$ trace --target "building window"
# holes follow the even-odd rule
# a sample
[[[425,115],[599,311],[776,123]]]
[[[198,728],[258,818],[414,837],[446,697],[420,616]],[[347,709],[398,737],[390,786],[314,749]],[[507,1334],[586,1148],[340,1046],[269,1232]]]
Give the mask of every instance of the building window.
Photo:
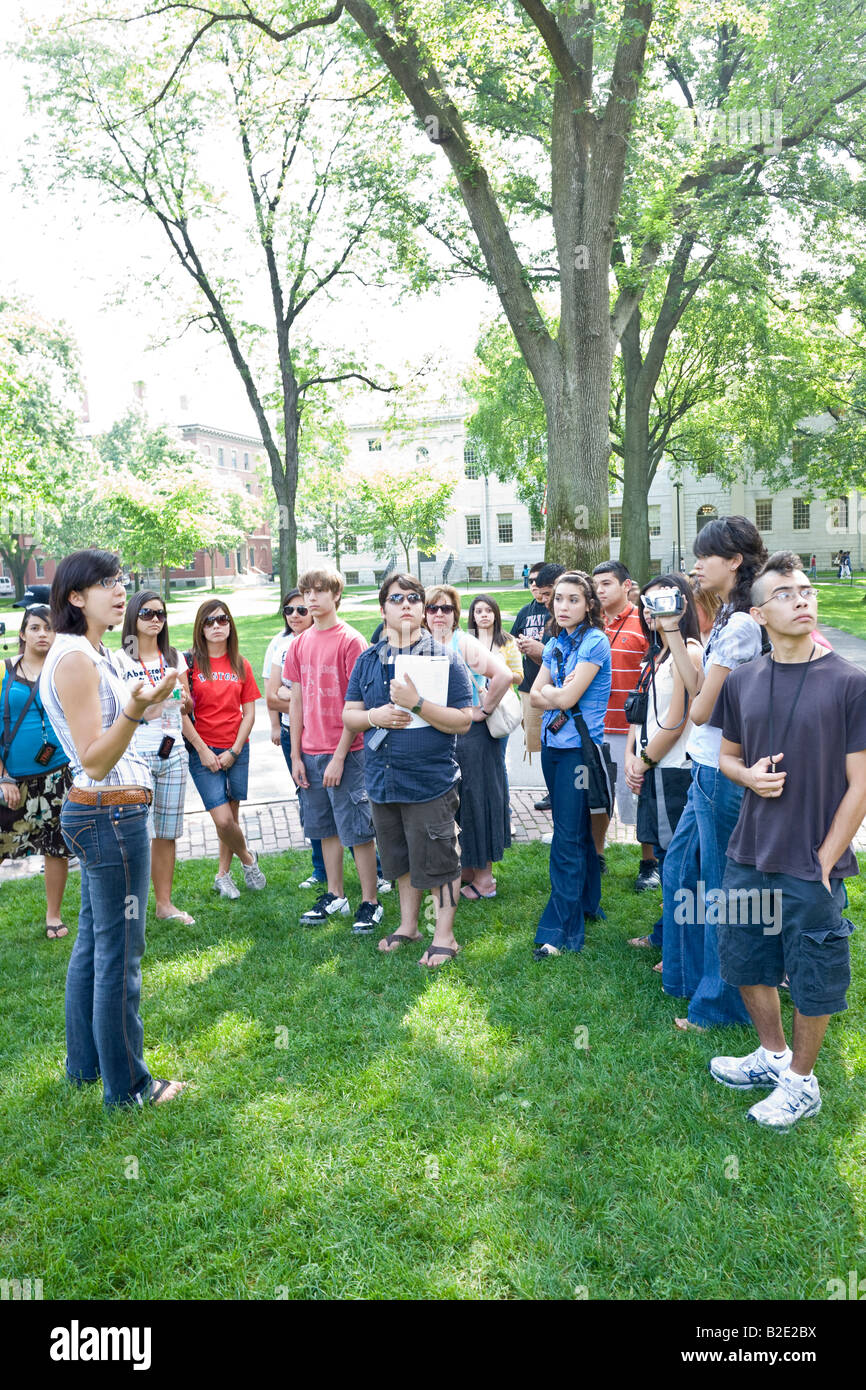
[[[469,479],[476,479],[481,475],[480,454],[478,447],[473,444],[466,444],[464,447],[464,458],[465,476]]]
[[[499,576],[500,582],[512,582],[514,579],[514,565],[499,565]]]
[[[317,553],[322,554],[327,554],[329,549],[328,538],[320,536],[316,538],[316,545]]]
[[[480,515],[466,516],[466,533],[467,545],[472,546],[481,544],[481,520]]]
[[[429,451],[426,447],[422,446],[416,450],[416,463],[423,466],[429,459]]]
[[[344,551],[348,554],[356,554],[358,549],[357,544],[357,539],[355,535],[348,534],[344,536]]]
[[[217,456],[218,462],[218,466],[224,466],[224,449],[219,446]]]
[[[43,558],[37,557],[35,562],[36,570],[36,577],[41,580],[45,575],[45,562]]]
[[[224,563],[226,568],[230,568],[231,562],[231,557],[229,551],[223,552],[223,557]]]
[[[661,535],[661,509],[660,505],[648,505],[649,537],[657,537]]]
[[[482,581],[482,566],[467,566],[467,578],[469,582],[477,583]]]
[[[357,586],[359,583],[359,571],[351,571],[345,570],[345,582],[346,586]]]
[[[763,532],[772,530],[772,499],[757,499],[755,505],[755,523],[758,530]]]
[[[698,532],[710,521],[717,518],[718,514],[715,506],[711,504],[705,504],[698,509],[696,517],[696,532]]]
[[[249,564],[251,567],[255,567],[255,551],[253,547],[249,547]]]
[[[233,469],[237,469],[238,464],[237,461],[237,452],[233,450],[231,456],[231,465]]]
[[[196,567],[195,557],[189,561],[185,567],[187,571],[194,572]]]
[[[611,508],[609,513],[610,521],[610,534],[611,538],[617,538],[622,536],[622,508]]]
[[[368,438],[367,443],[369,452],[382,452],[382,443],[381,438]]]
[[[542,543],[545,539],[545,531],[544,527],[539,527],[531,526],[530,539],[532,543]]]
[[[511,514],[497,514],[498,532],[499,544],[513,544],[513,526]]]
[[[252,486],[249,482],[245,484],[245,489],[247,493],[251,494],[252,492]]]
[[[847,531],[849,524],[848,497],[834,499],[828,503],[828,516],[833,527],[838,530]]]
[[[810,503],[796,496],[793,500],[793,530],[808,530],[810,526]]]
[[[243,461],[244,469],[248,471],[250,467],[250,456],[248,452],[245,452],[243,456]]]

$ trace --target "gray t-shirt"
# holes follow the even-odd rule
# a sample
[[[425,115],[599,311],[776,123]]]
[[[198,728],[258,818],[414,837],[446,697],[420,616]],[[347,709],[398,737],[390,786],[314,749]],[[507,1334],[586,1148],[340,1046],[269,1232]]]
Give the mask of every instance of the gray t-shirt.
[[[803,663],[773,663],[770,654],[758,658],[730,672],[709,721],[720,728],[725,739],[741,745],[746,767],[771,754],[785,753],[776,770],[788,773],[780,798],[762,798],[747,788],[727,852],[735,862],[756,867],[759,871],[785,873],[804,880],[820,881],[822,873],[817,854],[847,789],[845,758],[848,753],[866,750],[866,673],[833,652],[813,661],[804,676]],[[831,871],[832,877],[850,877],[860,872],[850,844]],[[775,666],[773,686],[773,734],[776,748],[769,748],[770,667]],[[801,677],[804,682],[792,714],[792,706]]]

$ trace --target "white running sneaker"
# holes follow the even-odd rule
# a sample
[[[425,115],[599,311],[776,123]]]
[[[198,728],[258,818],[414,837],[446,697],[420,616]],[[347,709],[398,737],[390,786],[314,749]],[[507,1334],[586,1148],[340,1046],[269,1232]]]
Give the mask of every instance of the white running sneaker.
[[[220,875],[216,875],[214,882],[214,890],[222,896],[231,899],[238,899],[241,895],[230,873]]]
[[[785,1069],[781,1074],[777,1085],[772,1094],[750,1108],[746,1118],[763,1126],[778,1130],[787,1130],[803,1118],[817,1114],[821,1108],[820,1090],[814,1074],[805,1079],[793,1076],[789,1069]]]
[[[302,889],[309,889],[324,883],[326,883],[326,880],[320,879],[314,874],[298,884],[298,887]]]
[[[713,1058],[708,1064],[712,1077],[722,1084],[734,1089],[750,1089],[758,1087],[774,1088],[778,1084],[780,1073],[790,1065],[792,1054],[789,1048],[778,1060],[760,1047],[749,1055],[742,1057],[720,1056]]]
[[[381,894],[386,894],[392,892],[392,882],[382,877],[379,877],[377,883],[377,891]]]
[[[346,915],[350,914],[350,907],[348,899],[344,897],[338,897],[330,892],[326,892],[318,898],[311,908],[299,918],[301,925],[320,925],[326,923],[330,917],[337,914]]]
[[[245,884],[248,888],[258,890],[263,889],[266,885],[266,877],[258,866],[258,852],[253,852],[253,864],[243,866],[243,873]]]

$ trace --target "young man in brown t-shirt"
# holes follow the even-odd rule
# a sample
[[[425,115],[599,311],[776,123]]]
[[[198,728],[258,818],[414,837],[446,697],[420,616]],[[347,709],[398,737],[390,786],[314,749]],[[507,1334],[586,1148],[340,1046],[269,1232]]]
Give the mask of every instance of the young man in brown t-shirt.
[[[859,871],[850,843],[866,812],[866,673],[814,641],[818,597],[792,552],[772,555],[753,584],[751,615],[766,628],[774,650],[730,672],[709,722],[722,728],[720,771],[747,790],[728,847],[724,885],[711,905],[707,893],[704,911],[716,910],[721,977],[739,989],[759,1036],[760,1046],[746,1057],[714,1057],[709,1068],[716,1081],[735,1089],[772,1088],[772,1094],[749,1109],[749,1119],[781,1131],[821,1109],[821,1097],[813,1069],[831,1015],[847,1008],[845,996],[850,979],[849,936],[854,927],[841,913],[847,902],[843,879]],[[777,988],[786,976],[794,1009],[793,1050],[786,1045]]]

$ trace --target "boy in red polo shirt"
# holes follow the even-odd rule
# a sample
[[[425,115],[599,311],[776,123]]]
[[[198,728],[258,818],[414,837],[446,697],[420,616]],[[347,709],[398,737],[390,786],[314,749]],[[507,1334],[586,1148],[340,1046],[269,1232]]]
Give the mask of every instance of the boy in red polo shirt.
[[[604,630],[611,647],[612,677],[611,692],[604,724],[605,737],[617,768],[616,801],[619,817],[624,825],[636,825],[636,800],[625,781],[625,751],[629,727],[624,710],[626,696],[636,686],[648,649],[641,627],[637,608],[629,599],[631,580],[628,570],[620,561],[608,560],[593,570],[593,583],[602,607],[605,624]],[[642,859],[639,874],[634,886],[636,892],[660,887],[660,877],[652,845],[641,845]],[[604,848],[609,818],[601,813],[592,817],[593,837],[602,867],[605,872]]]

